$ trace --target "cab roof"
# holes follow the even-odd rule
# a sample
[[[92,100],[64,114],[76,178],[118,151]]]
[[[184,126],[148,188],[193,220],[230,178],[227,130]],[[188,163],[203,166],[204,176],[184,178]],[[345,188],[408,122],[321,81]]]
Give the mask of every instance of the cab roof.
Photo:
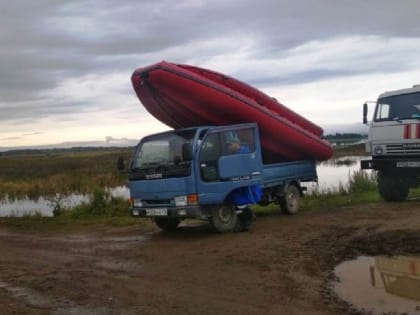
[[[407,94],[413,93],[420,92],[420,85],[415,85],[411,88],[408,88],[391,91],[387,91],[387,92],[381,94],[378,98],[382,98],[392,96]]]

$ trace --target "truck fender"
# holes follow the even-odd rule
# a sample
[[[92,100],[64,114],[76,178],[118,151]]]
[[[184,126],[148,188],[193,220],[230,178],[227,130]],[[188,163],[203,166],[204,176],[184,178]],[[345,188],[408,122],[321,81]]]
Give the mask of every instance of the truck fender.
[[[237,188],[231,191],[227,196],[225,200],[226,203],[230,203],[235,205],[238,206],[245,205],[254,204],[260,201],[262,196],[262,189],[260,185],[248,185],[250,186],[245,186]]]

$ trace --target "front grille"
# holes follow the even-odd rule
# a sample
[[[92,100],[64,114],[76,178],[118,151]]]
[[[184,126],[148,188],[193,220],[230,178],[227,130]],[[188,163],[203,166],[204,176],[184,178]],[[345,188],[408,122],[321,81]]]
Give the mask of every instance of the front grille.
[[[387,145],[386,147],[386,151],[388,155],[420,155],[420,145],[414,145],[410,146],[410,145],[397,144],[393,144],[391,145]]]
[[[171,200],[169,199],[161,199],[157,200],[142,200],[146,203],[150,205],[156,205],[171,204]]]

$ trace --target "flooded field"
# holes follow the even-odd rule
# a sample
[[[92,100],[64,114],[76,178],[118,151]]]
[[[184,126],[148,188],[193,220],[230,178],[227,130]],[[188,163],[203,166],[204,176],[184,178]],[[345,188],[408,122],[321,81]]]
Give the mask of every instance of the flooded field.
[[[318,178],[318,190],[332,189],[333,190],[338,188],[340,184],[346,186],[348,183],[350,175],[355,172],[360,170],[360,161],[364,159],[368,159],[368,157],[358,156],[345,156],[343,157],[330,159],[330,160],[322,162],[317,166]],[[370,172],[369,170],[364,172]]]
[[[77,194],[70,194],[72,195],[64,196],[58,195],[50,197],[46,197],[42,196],[35,200],[28,198],[13,200],[6,199],[0,200],[0,216],[18,216],[36,214],[40,214],[44,216],[52,216],[54,208],[57,204],[64,208],[71,208],[89,201],[90,197],[89,195]],[[120,186],[108,190],[113,197],[129,198],[128,188],[124,186]]]
[[[73,194],[66,196],[59,195],[51,197],[40,196],[36,199],[25,198],[16,200],[10,200],[7,198],[0,200],[0,216],[18,216],[37,213],[46,216],[52,216],[55,205],[59,202],[62,207],[67,208],[71,208],[89,200],[89,195],[77,194]],[[346,156],[341,158],[333,159],[321,163],[317,166],[317,170],[319,179],[318,183],[312,183],[306,184],[309,192],[331,190],[337,190],[340,186],[345,187],[348,183],[350,175],[354,172],[360,170],[360,161],[363,157],[355,156]],[[129,194],[128,188],[124,186],[121,186],[110,189],[111,196],[117,197],[128,198]]]

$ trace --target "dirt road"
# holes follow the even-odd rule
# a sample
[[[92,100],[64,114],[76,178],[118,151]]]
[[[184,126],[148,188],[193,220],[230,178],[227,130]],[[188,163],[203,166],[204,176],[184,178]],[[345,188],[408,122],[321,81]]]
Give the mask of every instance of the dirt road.
[[[214,234],[206,224],[189,224],[170,234],[162,233],[149,222],[127,227],[80,227],[69,232],[30,232],[15,231],[0,225],[0,314],[229,314],[333,314],[354,313],[346,304],[338,301],[328,288],[334,266],[342,260],[360,255],[420,253],[420,201],[409,201],[404,203],[380,203],[344,208],[302,213],[294,216],[276,215],[259,217],[249,232],[226,234]]]

